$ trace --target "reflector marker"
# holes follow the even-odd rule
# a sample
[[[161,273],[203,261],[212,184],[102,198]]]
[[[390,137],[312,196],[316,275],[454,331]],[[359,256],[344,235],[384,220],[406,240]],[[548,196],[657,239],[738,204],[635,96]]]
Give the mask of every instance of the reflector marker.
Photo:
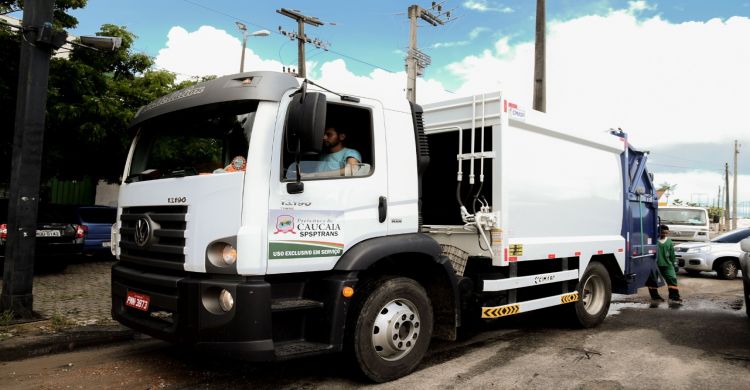
[[[561,304],[564,304],[578,301],[579,297],[578,292],[573,292],[575,293],[568,294],[561,296],[560,300]]]
[[[520,305],[516,304],[512,304],[508,305],[491,308],[483,308],[482,313],[482,318],[497,318],[520,313]]]

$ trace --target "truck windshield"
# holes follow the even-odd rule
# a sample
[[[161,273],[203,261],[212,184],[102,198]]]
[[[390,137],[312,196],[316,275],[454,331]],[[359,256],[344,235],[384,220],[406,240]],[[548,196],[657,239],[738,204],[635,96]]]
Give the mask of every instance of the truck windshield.
[[[686,209],[659,209],[658,214],[661,219],[661,223],[673,225],[682,225],[701,226],[706,225],[707,220],[706,217],[706,213],[704,210]]]
[[[138,137],[126,182],[130,182],[196,175],[205,175],[244,172],[255,114],[258,105],[258,101],[235,101],[207,105],[174,112],[148,120],[140,128]]]

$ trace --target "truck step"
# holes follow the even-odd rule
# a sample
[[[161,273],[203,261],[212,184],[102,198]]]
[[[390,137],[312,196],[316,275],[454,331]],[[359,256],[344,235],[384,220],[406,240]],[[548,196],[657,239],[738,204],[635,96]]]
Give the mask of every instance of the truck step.
[[[308,299],[300,298],[285,298],[283,299],[276,299],[272,301],[271,306],[273,312],[280,312],[296,310],[305,310],[323,308],[323,302]]]
[[[315,355],[329,352],[333,350],[333,345],[328,344],[304,341],[290,341],[276,344],[275,353],[277,359],[283,360],[300,357],[306,355]]]

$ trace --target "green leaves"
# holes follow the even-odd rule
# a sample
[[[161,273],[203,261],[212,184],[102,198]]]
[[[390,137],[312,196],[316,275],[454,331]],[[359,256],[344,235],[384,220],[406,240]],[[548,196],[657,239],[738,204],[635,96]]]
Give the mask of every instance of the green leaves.
[[[43,169],[43,180],[50,178],[74,179],[89,176],[116,181],[122,173],[132,135],[127,132],[128,124],[141,106],[176,89],[174,73],[153,70],[153,60],[145,54],[130,52],[136,37],[123,26],[104,24],[96,35],[122,37],[122,46],[114,52],[96,51],[75,46],[68,59],[52,58],[50,67]],[[0,29],[0,166],[9,167],[12,148],[20,40],[15,32]],[[75,19],[64,14],[64,10],[85,6],[86,0],[57,1],[56,16],[61,15],[57,22],[64,26],[76,25]],[[0,9],[22,6],[21,2],[0,1]],[[0,170],[0,183],[9,181],[9,168]]]

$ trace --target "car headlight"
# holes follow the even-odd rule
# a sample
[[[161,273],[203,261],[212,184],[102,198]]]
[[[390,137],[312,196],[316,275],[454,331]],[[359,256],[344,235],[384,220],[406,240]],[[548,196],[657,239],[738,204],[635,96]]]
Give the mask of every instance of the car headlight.
[[[237,251],[235,247],[230,244],[222,242],[215,242],[208,247],[207,254],[208,260],[215,266],[223,268],[231,266],[237,262]]]
[[[686,253],[702,253],[709,252],[710,250],[710,246],[702,246],[698,247],[689,248]]]

